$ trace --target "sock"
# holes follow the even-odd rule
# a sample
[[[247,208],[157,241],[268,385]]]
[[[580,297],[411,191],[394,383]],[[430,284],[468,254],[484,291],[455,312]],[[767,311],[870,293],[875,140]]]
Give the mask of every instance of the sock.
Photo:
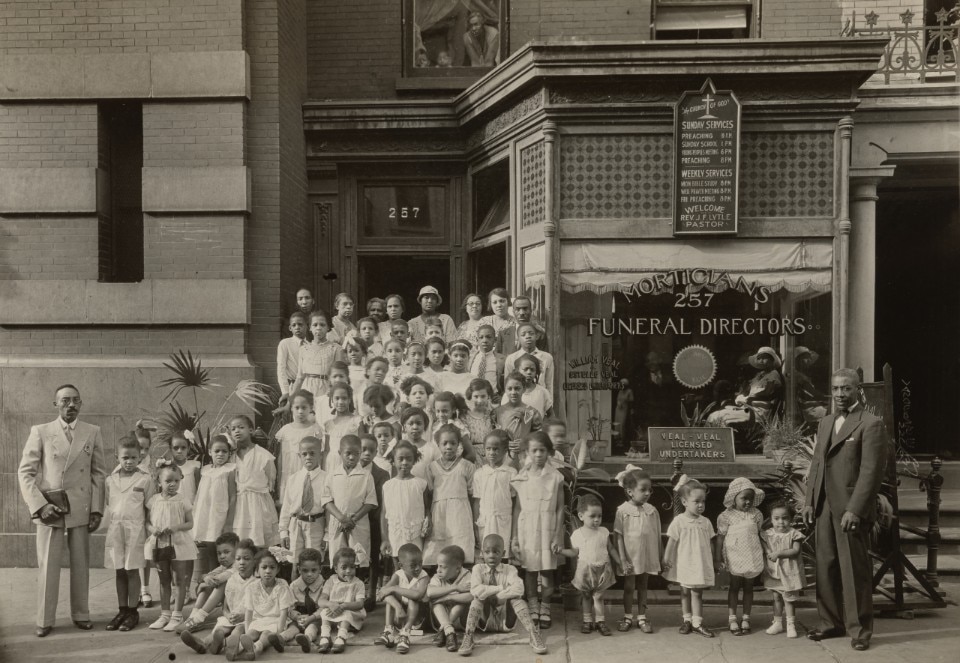
[[[191,618],[196,622],[203,622],[207,618],[208,614],[206,611],[201,608],[195,608],[191,613]]]
[[[691,620],[691,614],[689,613],[684,613],[682,616],[682,620],[685,622],[690,622]]]
[[[585,623],[589,623],[593,621],[593,615],[589,613],[584,613],[583,616],[583,620]]]
[[[161,616],[163,616],[165,615],[169,617],[171,616],[171,611],[169,610],[161,610]]]
[[[455,633],[455,627],[451,624],[447,624],[443,629],[445,634],[449,635]]]
[[[795,624],[796,622],[796,618],[794,617],[787,617],[786,620],[787,624]],[[774,618],[776,619],[774,620],[779,622],[779,618]]]
[[[254,644],[254,653],[258,655],[264,652],[264,644],[258,639]]]
[[[730,616],[729,614],[728,621],[731,623],[736,623],[737,621],[736,615],[732,614]]]
[[[329,638],[331,634],[332,629],[330,623],[327,621],[323,621],[321,627],[321,636]],[[385,631],[388,630],[385,626]]]
[[[701,626],[702,622],[702,617],[698,615],[693,615],[691,621],[692,625],[694,628],[698,628]]]
[[[646,617],[645,614],[642,614],[633,618],[638,623],[642,623],[646,621]]]
[[[338,637],[339,637],[345,640],[349,637],[349,631],[348,627],[345,623],[340,626],[338,630]]]
[[[746,614],[744,614],[741,619],[741,622],[749,624],[750,619],[750,615]]]
[[[182,611],[176,611],[176,610],[172,612],[172,618],[177,619],[182,619]]]

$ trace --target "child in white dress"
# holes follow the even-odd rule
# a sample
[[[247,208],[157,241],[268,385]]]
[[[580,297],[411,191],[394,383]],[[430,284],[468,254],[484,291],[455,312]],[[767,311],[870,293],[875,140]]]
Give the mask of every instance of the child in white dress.
[[[702,597],[703,589],[712,587],[715,579],[713,561],[712,541],[715,536],[713,525],[703,514],[706,502],[706,487],[698,481],[683,474],[674,489],[680,494],[684,512],[674,517],[667,530],[668,540],[661,565],[663,569],[663,578],[681,585],[682,624],[679,631],[683,635],[695,632],[709,639],[715,635],[702,624],[703,606]]]
[[[473,447],[474,440],[471,438],[470,431],[460,418],[467,412],[467,406],[462,395],[448,391],[440,391],[434,395],[433,408],[433,418],[430,433],[428,437],[436,441],[436,433],[442,427],[449,424],[454,426],[459,430],[461,437],[461,446],[458,450],[458,456],[461,455],[471,462],[476,462],[477,455]]]
[[[435,566],[440,549],[455,544],[464,550],[466,563],[473,563],[475,543],[471,501],[476,466],[465,457],[458,457],[458,452],[461,447],[461,431],[453,424],[445,424],[436,431],[436,441],[440,451],[440,458],[432,462],[427,469],[427,482],[432,488],[431,524],[433,529],[426,541],[423,557],[424,565]]]
[[[193,525],[192,506],[178,492],[182,475],[179,468],[173,461],[162,459],[157,461],[160,468],[158,478],[161,492],[152,496],[147,502],[149,518],[146,528],[150,535],[144,545],[144,554],[151,557],[158,568],[161,591],[161,613],[159,618],[150,624],[150,628],[173,632],[183,620],[182,610],[197,551],[191,532]],[[171,613],[172,573],[177,575],[177,596]]]
[[[506,541],[512,540],[512,524],[513,502],[510,484],[517,474],[516,468],[506,462],[509,438],[505,431],[497,429],[488,433],[483,440],[483,451],[486,462],[478,468],[474,475],[473,492],[473,510],[476,529],[476,541],[483,541],[488,534],[496,534]]]
[[[346,355],[340,345],[326,339],[331,326],[325,311],[317,310],[310,313],[309,324],[311,340],[300,348],[299,363],[297,377],[289,393],[295,393],[303,388],[313,393],[315,401],[318,405],[324,402],[329,388],[329,372],[333,362],[346,360]]]
[[[717,521],[717,567],[730,573],[730,583],[728,592],[729,628],[734,635],[744,635],[751,633],[750,614],[752,608],[754,579],[760,575],[764,568],[764,558],[760,535],[764,517],[757,508],[764,500],[764,492],[756,487],[749,479],[741,477],[731,482],[724,498],[725,511],[720,514]],[[742,618],[738,624],[737,615],[738,597],[742,587],[743,601]]]
[[[365,583],[356,576],[357,568],[357,553],[351,548],[341,548],[334,554],[332,566],[335,573],[324,584],[318,604],[322,621],[320,638],[318,642],[318,652],[324,654],[328,652],[337,653],[343,652],[351,631],[359,631],[366,617],[366,610],[364,609]],[[338,626],[336,638],[331,642],[331,636],[334,623]]]
[[[171,450],[173,459],[180,469],[183,476],[179,493],[191,505],[195,504],[196,493],[200,478],[201,465],[199,461],[187,458],[190,449],[188,437],[193,438],[192,433],[185,431],[176,433],[171,437]]]
[[[381,511],[381,554],[396,557],[397,553],[404,544],[411,543],[421,549],[423,545],[423,538],[430,528],[431,499],[426,480],[412,475],[412,469],[420,455],[415,446],[407,441],[400,441],[394,449],[393,455],[397,476],[385,482],[383,486],[383,507]]]
[[[525,570],[524,584],[531,615],[543,629],[551,627],[550,602],[554,588],[553,572],[558,566],[557,556],[562,548],[564,513],[563,477],[548,459],[553,455],[552,443],[547,435],[540,430],[527,434],[524,440],[528,463],[510,483],[515,496],[513,538],[511,548],[514,556]]]
[[[351,386],[355,388],[366,380],[366,363],[369,356],[367,343],[364,339],[354,335],[350,335],[342,342],[347,359],[349,378]]]
[[[278,495],[283,495],[286,488],[287,479],[300,469],[299,444],[302,439],[309,436],[323,440],[324,436],[321,426],[315,421],[315,402],[312,392],[303,389],[291,395],[291,405],[293,421],[284,425],[275,435],[279,445],[278,471],[279,477]]]
[[[329,549],[335,551],[344,548],[352,548],[358,552],[357,564],[362,568],[368,567],[370,562],[371,533],[368,515],[378,504],[372,474],[359,465],[361,442],[357,435],[346,435],[340,442],[340,465],[328,474],[321,498],[321,503],[325,510],[327,522],[327,536]]]
[[[621,560],[624,579],[623,599],[624,605],[624,617],[618,624],[618,631],[629,631],[634,624],[644,633],[652,633],[652,627],[646,617],[648,575],[660,575],[661,541],[661,521],[658,510],[648,502],[652,493],[652,477],[639,467],[628,464],[626,470],[615,477],[626,493],[627,500],[618,507],[614,522],[614,531]],[[636,596],[639,615],[633,612],[634,591]]]
[[[536,345],[540,335],[536,326],[531,323],[518,323],[517,330],[519,349],[514,352],[507,354],[504,364],[505,373],[515,370],[520,370],[519,359],[526,354],[536,358],[539,368],[537,381],[549,394],[551,402],[553,400],[554,370],[554,363],[553,356],[548,352],[538,349]]]
[[[326,441],[326,455],[322,467],[328,474],[335,470],[340,464],[340,449],[341,441],[346,435],[358,436],[362,418],[354,411],[354,397],[351,387],[346,384],[337,384],[332,387],[329,393],[329,401],[332,417],[323,424]]]
[[[457,339],[450,344],[448,350],[450,364],[440,377],[438,391],[449,391],[464,397],[468,388],[475,376],[469,371],[469,358],[472,351],[472,346],[469,341],[462,339]]]
[[[295,600],[287,582],[277,576],[280,564],[277,554],[268,549],[259,550],[255,561],[256,571],[258,578],[245,587],[243,606],[245,611],[244,622],[244,632],[239,639],[241,650],[253,653],[253,658],[262,653],[268,644],[278,652],[284,652],[284,643],[280,635],[286,628],[290,609],[294,606]]]
[[[419,376],[430,385],[434,391],[442,391],[441,380],[445,371],[444,367],[446,360],[447,347],[445,341],[441,338],[435,336],[425,340],[424,343],[426,350],[426,363],[424,367],[424,372]]]
[[[253,422],[246,415],[238,415],[229,422],[230,433],[235,443],[237,472],[237,497],[235,514],[233,524],[233,530],[240,538],[251,538],[258,547],[276,545],[279,541],[277,510],[270,492],[275,483],[276,473],[274,456],[252,441]]]
[[[604,613],[603,592],[614,584],[616,580],[611,563],[612,559],[619,567],[621,560],[608,530],[601,526],[602,518],[602,504],[594,495],[586,494],[579,497],[577,504],[578,516],[583,525],[571,534],[571,547],[562,550],[562,554],[567,557],[576,558],[578,562],[572,585],[581,592],[581,604],[583,615],[581,633],[588,634],[595,630],[605,637],[613,634],[606,624]]]
[[[374,641],[374,645],[381,645],[389,648],[395,646],[398,653],[405,654],[410,650],[410,632],[422,618],[421,604],[426,594],[429,577],[422,567],[423,561],[420,549],[409,543],[401,546],[397,553],[400,567],[383,587],[377,592],[377,601],[385,603],[385,627],[383,633]]]
[[[404,358],[405,346],[403,342],[396,338],[392,338],[384,344],[384,355],[388,363],[388,369],[386,378],[384,383],[395,392],[399,392],[400,386],[403,380],[410,372],[403,362]]]
[[[796,626],[796,611],[795,604],[804,585],[804,571],[801,556],[801,547],[804,535],[791,526],[795,513],[789,504],[781,502],[774,505],[770,512],[772,527],[763,531],[761,535],[765,549],[764,587],[773,592],[774,604],[774,614],[773,621],[766,633],[773,635],[783,632],[782,616],[786,613],[786,630],[788,639],[798,637]]]
[[[216,540],[233,521],[237,494],[236,464],[229,462],[231,451],[228,439],[222,435],[216,435],[211,438],[209,449],[212,462],[201,469],[201,477],[197,492],[194,508],[194,524],[192,536],[199,546],[198,566],[200,570],[200,576],[210,572],[216,565],[217,557]]]
[[[235,551],[235,560],[232,573],[224,585],[221,613],[210,635],[202,640],[194,635],[189,628],[181,633],[182,642],[201,654],[209,653],[216,655],[222,653],[226,647],[227,660],[235,660],[239,645],[239,641],[245,616],[244,595],[247,585],[257,580],[254,575],[257,546],[249,539],[243,539],[237,545]]]
[[[439,457],[439,448],[436,443],[425,436],[429,418],[423,410],[413,407],[408,407],[401,412],[400,419],[402,434],[402,439],[409,441],[416,447],[420,455],[412,470],[412,474],[426,480],[428,466]]]
[[[144,549],[146,514],[146,504],[153,495],[154,483],[150,475],[138,467],[140,459],[140,447],[137,438],[129,434],[118,441],[117,449],[118,467],[105,479],[105,500],[110,520],[105,541],[104,567],[114,569],[119,608],[118,613],[107,626],[107,630],[129,631],[139,623],[139,614],[137,608],[140,589],[140,570],[144,565]]]
[[[523,403],[534,408],[543,417],[547,417],[552,410],[553,402],[553,396],[539,381],[541,374],[541,366],[539,360],[532,355],[524,353],[516,361],[516,371],[512,371],[508,374],[516,372],[523,376],[523,390],[521,398]],[[500,402],[505,405],[508,401],[506,394]]]

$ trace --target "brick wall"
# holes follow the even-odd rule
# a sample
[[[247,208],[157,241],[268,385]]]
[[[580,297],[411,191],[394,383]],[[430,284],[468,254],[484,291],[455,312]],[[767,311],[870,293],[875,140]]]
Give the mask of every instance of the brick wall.
[[[544,40],[553,38],[578,37],[587,40],[645,40],[650,38],[650,0],[516,0],[510,4],[511,33],[510,38],[511,49],[515,50],[532,40]]]
[[[761,38],[770,39],[804,37],[819,37],[824,38],[837,37],[847,16],[843,16],[839,0],[808,0],[802,3],[792,2],[788,0],[765,0],[762,6],[761,25]]]
[[[179,102],[175,103],[151,103],[143,105],[144,157],[144,167],[167,166],[200,167],[207,166],[244,166],[244,104],[240,102]]]
[[[179,348],[188,349],[195,355],[238,354],[243,352],[243,330],[238,328],[181,329],[171,328],[121,327],[101,326],[97,327],[30,327],[0,328],[0,346],[5,354],[14,355],[48,354],[73,355],[169,355]]]
[[[97,108],[95,104],[53,104],[5,103],[0,105],[0,167],[97,167]]]
[[[306,212],[306,199],[307,181],[305,165],[305,139],[302,123],[302,105],[306,98],[307,88],[306,45],[307,40],[306,19],[306,3],[299,1],[282,2],[278,16],[279,105],[280,127],[280,212],[283,222],[280,227],[281,281],[281,309],[276,314],[288,313],[288,307],[295,299],[296,290],[305,285],[311,286],[314,275],[314,237],[312,223]]]
[[[0,5],[0,54],[140,53],[151,52],[242,50],[241,0],[61,0],[52,2],[39,0],[7,0]]]
[[[364,98],[382,98],[395,96],[395,79],[401,75],[401,40],[402,0],[314,0],[307,3],[307,47],[309,95],[311,99]]]
[[[180,215],[169,217],[159,215],[145,214],[144,223],[144,279],[166,278],[183,279],[209,278],[213,279],[230,278],[242,279],[244,274],[243,255],[244,218],[240,216],[198,216]]]
[[[97,255],[98,251],[97,219],[93,217],[12,216],[0,218],[0,280],[47,279],[98,279]]]
[[[914,15],[911,27],[917,27],[924,24],[924,0],[839,0],[842,12],[842,19],[844,24],[855,12],[857,28],[866,28],[866,21],[864,16],[872,11],[878,15],[877,28],[893,27],[903,27],[899,15],[909,9]]]

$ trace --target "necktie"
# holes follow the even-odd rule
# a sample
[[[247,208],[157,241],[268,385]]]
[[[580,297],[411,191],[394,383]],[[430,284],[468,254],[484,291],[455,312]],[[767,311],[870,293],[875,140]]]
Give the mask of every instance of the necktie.
[[[497,585],[496,570],[495,568],[491,568],[490,577],[490,585]]]
[[[69,425],[65,429],[65,434],[66,438],[71,445],[73,441],[73,434],[71,429]]]
[[[487,360],[486,353],[481,352],[478,364],[478,372],[477,377],[481,379],[485,379],[486,368]]]
[[[312,509],[314,504],[314,499],[312,481],[308,472],[305,478],[302,497],[301,511],[305,515],[310,515]]]

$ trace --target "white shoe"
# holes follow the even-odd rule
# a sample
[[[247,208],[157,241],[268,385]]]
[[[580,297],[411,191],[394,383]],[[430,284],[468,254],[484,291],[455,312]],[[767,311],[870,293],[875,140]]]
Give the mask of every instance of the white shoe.
[[[795,624],[791,623],[788,623],[786,629],[788,639],[789,638],[797,638],[798,635]]]
[[[166,632],[174,632],[178,626],[182,623],[184,619],[182,615],[178,613],[173,613],[170,618],[169,621],[162,629]]]
[[[772,623],[770,627],[765,630],[766,634],[774,635],[782,633],[784,630],[783,623],[779,620],[777,620]],[[794,628],[794,635],[791,637],[797,637],[796,635],[795,626]]]
[[[165,628],[171,620],[171,614],[162,613],[157,620],[150,624],[148,628],[157,630]]]

